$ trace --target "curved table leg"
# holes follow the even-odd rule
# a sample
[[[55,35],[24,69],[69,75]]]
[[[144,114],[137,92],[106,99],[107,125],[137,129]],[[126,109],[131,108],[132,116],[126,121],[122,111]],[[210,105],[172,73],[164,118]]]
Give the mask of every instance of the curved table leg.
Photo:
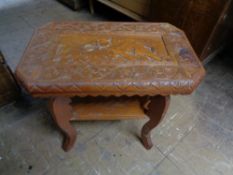
[[[73,146],[75,142],[77,134],[76,130],[73,128],[70,122],[70,120],[72,116],[72,108],[70,104],[71,103],[71,99],[70,98],[60,97],[56,97],[56,98],[51,100],[49,106],[50,104],[50,108],[52,115],[53,118],[58,127],[60,128],[64,135],[64,139],[63,146],[62,146],[65,151],[69,151]]]
[[[153,145],[151,138],[151,130],[157,126],[162,120],[168,108],[170,100],[170,96],[156,96],[151,98],[147,106],[144,106],[145,110],[145,112],[149,118],[149,120],[143,127],[141,132],[141,136],[142,142],[144,146],[146,149],[150,149]]]

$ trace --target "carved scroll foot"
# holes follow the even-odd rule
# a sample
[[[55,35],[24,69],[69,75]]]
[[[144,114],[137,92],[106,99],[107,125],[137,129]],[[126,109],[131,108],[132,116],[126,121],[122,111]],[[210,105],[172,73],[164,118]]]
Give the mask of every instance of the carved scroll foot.
[[[50,108],[52,115],[53,118],[57,125],[61,130],[64,135],[64,139],[63,146],[62,146],[65,151],[69,151],[73,146],[75,142],[77,134],[76,130],[73,128],[70,122],[70,120],[72,116],[72,108],[70,104],[71,103],[71,99],[69,98],[62,97],[58,97],[56,98],[51,100],[50,103]]]
[[[141,136],[142,142],[145,148],[150,150],[153,145],[151,138],[151,130],[157,126],[162,120],[168,108],[170,100],[170,96],[156,96],[151,98],[150,97],[149,102],[147,102],[144,106],[145,112],[149,118],[149,120],[143,127],[141,132]]]

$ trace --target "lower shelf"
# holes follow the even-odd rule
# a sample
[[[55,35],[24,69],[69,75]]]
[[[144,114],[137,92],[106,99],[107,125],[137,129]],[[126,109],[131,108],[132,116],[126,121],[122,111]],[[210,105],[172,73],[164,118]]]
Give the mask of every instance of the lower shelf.
[[[135,98],[84,98],[86,99],[81,99],[73,100],[72,106],[73,108],[73,116],[71,120],[113,120],[132,119],[136,119],[145,118],[145,116],[144,112],[141,107],[140,104],[139,100]]]

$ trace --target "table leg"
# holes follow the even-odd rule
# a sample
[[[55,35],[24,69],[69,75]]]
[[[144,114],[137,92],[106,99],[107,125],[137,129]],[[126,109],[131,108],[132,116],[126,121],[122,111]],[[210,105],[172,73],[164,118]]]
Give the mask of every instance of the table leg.
[[[168,108],[170,101],[170,96],[163,96],[157,95],[159,96],[151,97],[149,100],[149,102],[146,102],[144,106],[145,112],[149,118],[149,120],[143,127],[141,132],[141,136],[142,142],[144,146],[146,149],[150,149],[153,145],[151,138],[151,130],[157,126],[162,120]]]
[[[95,13],[94,6],[94,0],[89,0],[89,5],[90,13],[93,15]]]
[[[56,98],[51,100],[50,103],[50,108],[52,115],[53,118],[58,127],[60,128],[64,135],[63,149],[66,151],[69,151],[73,146],[75,142],[77,134],[76,130],[73,128],[70,122],[70,120],[72,116],[72,106],[70,105],[71,101],[71,99],[70,98],[60,97],[56,97]]]

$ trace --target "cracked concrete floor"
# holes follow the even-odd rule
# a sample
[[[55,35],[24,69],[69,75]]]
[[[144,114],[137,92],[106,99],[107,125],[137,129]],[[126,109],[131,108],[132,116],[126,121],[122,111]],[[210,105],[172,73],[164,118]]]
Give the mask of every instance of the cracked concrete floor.
[[[78,132],[78,139],[73,149],[69,153],[62,152],[61,145],[62,137],[54,125],[46,108],[46,101],[33,99],[28,99],[27,103],[18,102],[0,108],[0,175],[22,175],[26,174],[51,175],[65,174],[70,175],[104,175],[109,174],[120,175],[124,174],[131,175],[226,175],[232,175],[233,167],[233,67],[223,61],[222,55],[218,57],[206,66],[207,76],[199,88],[191,96],[173,96],[169,110],[164,120],[152,133],[155,146],[149,151],[145,150],[135,135],[138,135],[145,120],[94,122],[77,122],[73,123]],[[50,0],[0,0],[0,47],[10,67],[14,70],[35,28],[52,20],[107,20],[103,17],[90,15],[88,11],[73,12],[56,1]]]

